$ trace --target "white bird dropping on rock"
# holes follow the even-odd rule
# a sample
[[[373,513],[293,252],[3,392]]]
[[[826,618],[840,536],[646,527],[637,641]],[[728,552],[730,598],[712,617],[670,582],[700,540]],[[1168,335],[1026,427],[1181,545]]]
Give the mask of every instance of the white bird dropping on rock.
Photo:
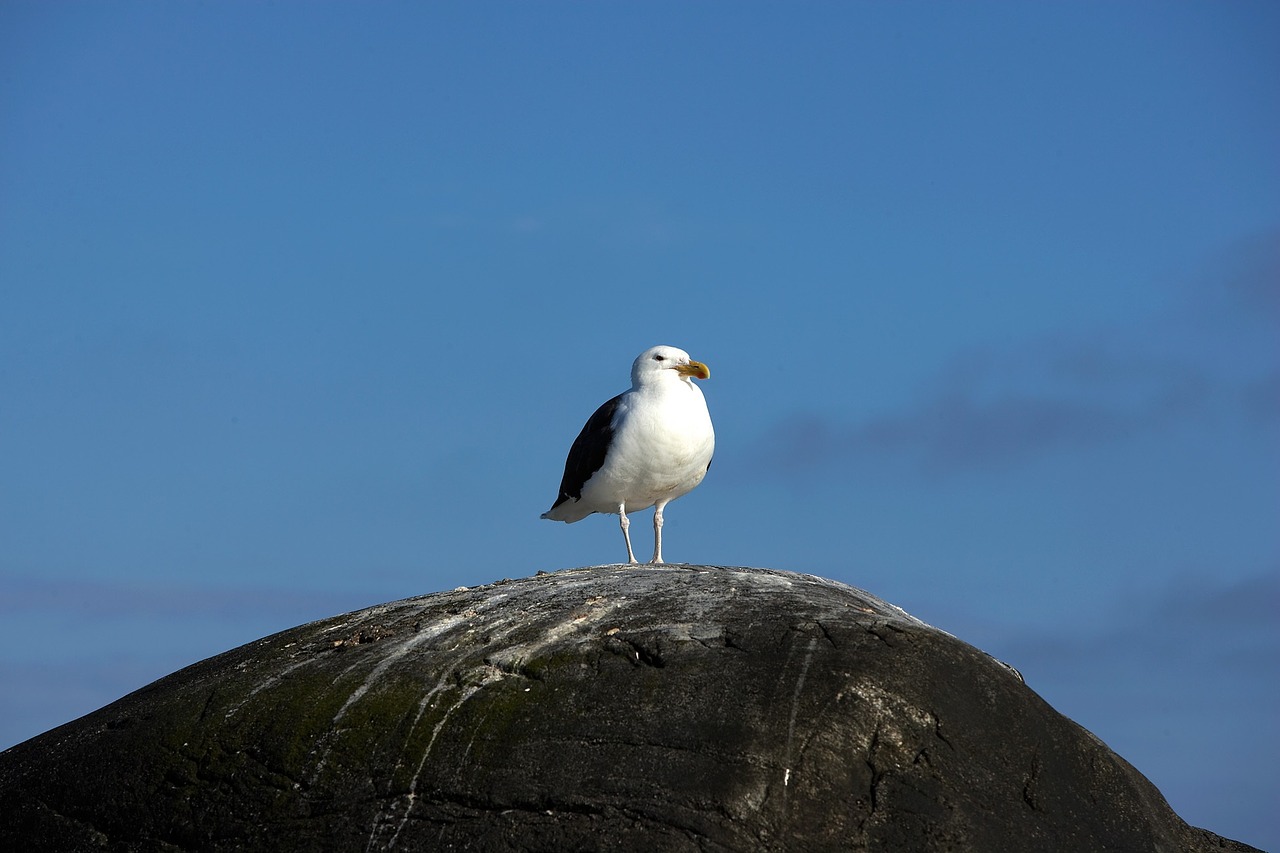
[[[703,394],[691,379],[709,379],[709,368],[676,347],[654,346],[636,358],[631,369],[632,388],[608,401],[595,411],[571,446],[558,496],[551,509],[541,515],[543,519],[573,523],[593,513],[618,513],[630,563],[637,563],[629,537],[627,512],[653,507],[655,545],[652,563],[662,563],[662,540],[663,512],[665,505],[695,488],[703,479],[710,466],[714,450],[714,431]]]

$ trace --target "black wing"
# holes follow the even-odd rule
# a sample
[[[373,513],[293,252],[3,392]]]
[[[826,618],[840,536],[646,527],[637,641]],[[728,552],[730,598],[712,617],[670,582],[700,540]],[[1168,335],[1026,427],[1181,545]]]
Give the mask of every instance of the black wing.
[[[558,496],[551,509],[569,500],[580,500],[583,486],[604,463],[613,435],[612,422],[623,395],[620,394],[600,406],[589,419],[573,443],[569,451]]]

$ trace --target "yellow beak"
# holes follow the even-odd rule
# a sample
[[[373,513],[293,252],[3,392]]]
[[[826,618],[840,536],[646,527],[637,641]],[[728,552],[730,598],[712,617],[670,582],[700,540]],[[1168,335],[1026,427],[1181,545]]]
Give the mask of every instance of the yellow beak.
[[[675,369],[681,376],[692,377],[700,379],[708,379],[710,375],[709,368],[704,363],[696,361],[691,361],[687,364],[676,365]]]

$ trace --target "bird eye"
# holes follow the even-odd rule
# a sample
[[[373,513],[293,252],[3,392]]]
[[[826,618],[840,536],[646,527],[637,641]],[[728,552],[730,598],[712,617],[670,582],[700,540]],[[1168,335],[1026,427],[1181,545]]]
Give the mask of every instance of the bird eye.
[[[664,361],[665,357],[661,354],[657,354],[653,356],[653,357],[655,361]]]

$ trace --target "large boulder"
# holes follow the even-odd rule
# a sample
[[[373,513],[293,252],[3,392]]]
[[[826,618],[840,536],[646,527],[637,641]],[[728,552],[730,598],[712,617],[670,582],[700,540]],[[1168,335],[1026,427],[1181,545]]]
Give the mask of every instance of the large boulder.
[[[1036,851],[1173,851],[1252,850],[1183,823],[1144,777],[1088,732],[1053,710],[1006,665],[861,590],[812,576],[757,569],[685,566],[581,568],[410,599],[298,627],[196,664],[85,717],[0,753],[0,848],[8,850],[341,850]]]

